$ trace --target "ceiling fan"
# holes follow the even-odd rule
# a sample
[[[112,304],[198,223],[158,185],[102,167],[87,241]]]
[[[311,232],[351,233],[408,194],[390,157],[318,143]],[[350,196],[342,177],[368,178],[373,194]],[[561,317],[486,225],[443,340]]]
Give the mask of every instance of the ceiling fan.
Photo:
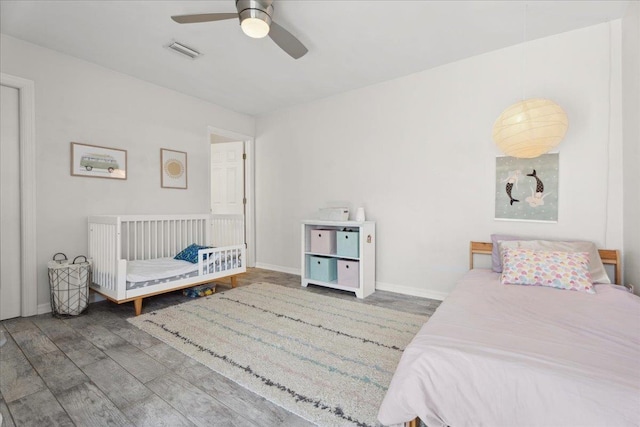
[[[244,33],[249,36],[255,38],[262,38],[268,35],[277,45],[293,58],[297,59],[305,55],[309,51],[298,39],[285,29],[272,20],[274,9],[272,5],[273,0],[236,0],[237,13],[214,13],[171,16],[176,23],[185,24],[207,22],[239,18],[241,27]]]

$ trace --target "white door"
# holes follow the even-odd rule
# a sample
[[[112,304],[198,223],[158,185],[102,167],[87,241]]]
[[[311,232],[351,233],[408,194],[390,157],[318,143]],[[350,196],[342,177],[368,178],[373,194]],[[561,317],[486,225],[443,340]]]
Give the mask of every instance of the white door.
[[[211,210],[213,214],[236,215],[244,215],[244,161],[243,157],[244,151],[244,143],[240,141],[236,142],[214,143],[211,146]]]
[[[20,144],[19,121],[19,89],[2,85],[0,89],[0,140],[0,281],[0,320],[21,316],[21,278],[20,197]]]
[[[211,143],[211,211],[214,217],[212,227],[212,244],[219,246],[224,246],[242,244],[246,242],[245,233],[245,184],[244,180],[245,170],[244,141],[236,142]]]

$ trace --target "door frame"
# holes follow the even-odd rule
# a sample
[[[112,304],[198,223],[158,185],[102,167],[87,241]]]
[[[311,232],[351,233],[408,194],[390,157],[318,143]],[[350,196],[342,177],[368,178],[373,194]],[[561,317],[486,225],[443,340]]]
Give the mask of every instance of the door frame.
[[[246,245],[247,243],[247,267],[255,267],[256,257],[255,230],[255,164],[254,147],[255,137],[238,133],[218,128],[212,126],[208,126],[207,142],[211,145],[211,135],[217,135],[244,142],[244,151],[246,156],[244,172],[245,190],[245,196],[247,200],[245,211]],[[209,199],[211,199],[211,161],[209,158]],[[209,207],[211,204],[211,200],[209,200]]]
[[[38,293],[36,237],[36,156],[35,133],[35,114],[34,81],[3,73],[0,73],[0,84],[17,89],[19,94],[20,169],[21,231],[21,318],[38,314]]]

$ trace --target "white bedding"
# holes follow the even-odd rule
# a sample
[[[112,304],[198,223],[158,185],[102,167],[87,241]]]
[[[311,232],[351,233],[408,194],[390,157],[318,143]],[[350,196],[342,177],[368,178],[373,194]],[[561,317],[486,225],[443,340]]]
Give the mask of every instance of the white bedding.
[[[612,285],[596,285],[596,294],[534,286],[500,285],[499,274],[486,270],[471,270],[426,323],[405,351],[379,411],[379,419],[384,425],[405,422],[418,416],[429,426],[636,426],[640,425],[640,298]]]
[[[188,274],[198,270],[198,264],[171,258],[158,258],[154,259],[129,261],[127,264],[127,282],[143,282],[164,279],[170,277]]]

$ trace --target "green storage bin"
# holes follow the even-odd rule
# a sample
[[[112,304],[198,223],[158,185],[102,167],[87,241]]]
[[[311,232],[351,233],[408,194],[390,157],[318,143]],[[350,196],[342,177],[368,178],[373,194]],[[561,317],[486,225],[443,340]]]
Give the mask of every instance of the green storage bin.
[[[333,282],[337,280],[337,261],[335,258],[331,258],[316,256],[309,256],[309,279],[325,282]]]
[[[359,256],[359,232],[355,231],[338,231],[336,234],[336,254],[339,256],[358,258]]]

